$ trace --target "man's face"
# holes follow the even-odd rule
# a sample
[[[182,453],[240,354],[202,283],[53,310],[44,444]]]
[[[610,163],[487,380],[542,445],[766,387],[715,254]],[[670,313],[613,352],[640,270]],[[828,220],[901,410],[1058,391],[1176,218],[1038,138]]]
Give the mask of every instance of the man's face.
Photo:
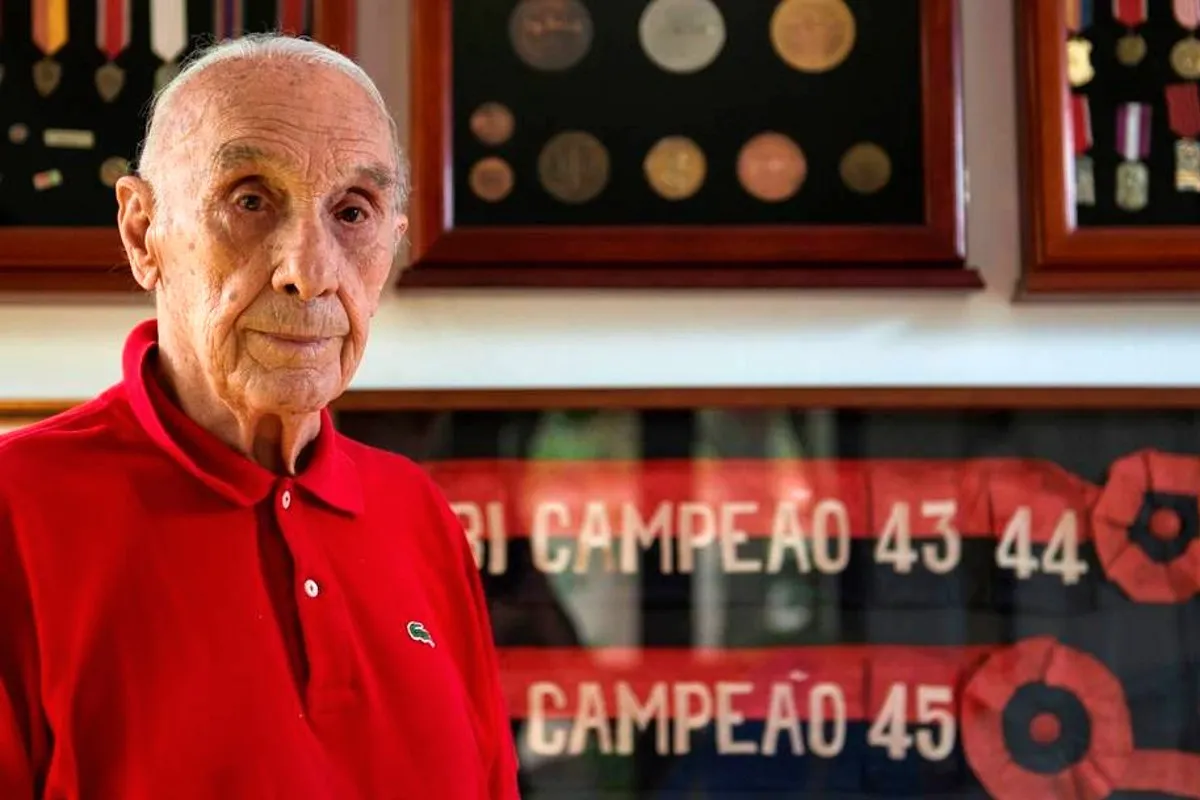
[[[369,328],[406,222],[395,205],[396,156],[387,120],[363,89],[336,69],[292,62],[234,62],[214,66],[183,87],[165,118],[163,159],[155,177],[155,212],[147,237],[147,249],[157,267],[160,336],[191,356],[218,398],[228,406],[268,413],[301,413],[321,408],[345,390],[363,355]]]

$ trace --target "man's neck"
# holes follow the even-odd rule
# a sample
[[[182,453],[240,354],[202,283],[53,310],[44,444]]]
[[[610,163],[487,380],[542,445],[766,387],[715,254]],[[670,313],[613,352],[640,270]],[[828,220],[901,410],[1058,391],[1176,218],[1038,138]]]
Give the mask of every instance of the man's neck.
[[[160,350],[153,375],[170,401],[176,404],[188,418],[230,447],[271,472],[292,475],[302,471],[312,453],[310,446],[320,433],[321,415],[319,411],[296,414],[269,414],[245,408],[237,408],[221,401],[207,381],[194,370],[181,369]]]

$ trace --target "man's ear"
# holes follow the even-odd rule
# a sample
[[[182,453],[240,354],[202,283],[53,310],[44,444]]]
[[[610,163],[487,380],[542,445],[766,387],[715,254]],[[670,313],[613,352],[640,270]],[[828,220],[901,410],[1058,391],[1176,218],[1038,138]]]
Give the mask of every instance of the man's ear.
[[[160,267],[155,250],[150,240],[150,231],[154,213],[154,196],[151,186],[142,178],[135,176],[122,176],[115,187],[118,204],[117,224],[135,281],[146,291],[152,291],[160,277]]]

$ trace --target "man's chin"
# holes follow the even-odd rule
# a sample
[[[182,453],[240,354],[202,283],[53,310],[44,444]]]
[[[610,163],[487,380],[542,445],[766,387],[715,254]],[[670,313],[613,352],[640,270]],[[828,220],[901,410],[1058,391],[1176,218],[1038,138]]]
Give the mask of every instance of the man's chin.
[[[291,416],[318,413],[327,407],[337,396],[339,392],[323,386],[323,381],[312,380],[311,376],[306,380],[282,380],[270,379],[259,382],[247,396],[248,404],[262,414]]]

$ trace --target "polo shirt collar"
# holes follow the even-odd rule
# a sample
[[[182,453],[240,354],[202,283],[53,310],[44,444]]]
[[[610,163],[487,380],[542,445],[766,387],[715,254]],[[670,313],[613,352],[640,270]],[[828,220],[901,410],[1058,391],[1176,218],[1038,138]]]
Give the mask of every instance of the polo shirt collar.
[[[127,339],[123,356],[123,376],[127,397],[137,421],[157,446],[187,471],[223,497],[241,506],[254,505],[268,498],[281,478],[229,447],[188,417],[166,394],[154,373],[153,364],[158,345],[157,320],[151,319],[136,326]],[[308,467],[293,479],[296,486],[332,508],[356,516],[363,511],[362,486],[355,462],[342,448],[328,409],[321,412],[321,426]]]

